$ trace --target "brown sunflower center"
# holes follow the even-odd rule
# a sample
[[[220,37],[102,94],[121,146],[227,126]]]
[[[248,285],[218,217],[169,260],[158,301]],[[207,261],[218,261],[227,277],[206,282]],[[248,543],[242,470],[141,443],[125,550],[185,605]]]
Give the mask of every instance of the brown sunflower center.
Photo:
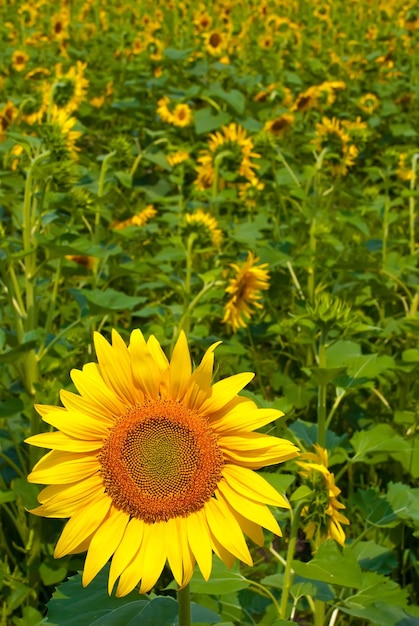
[[[104,485],[115,506],[132,516],[150,523],[167,520],[173,517],[186,516],[200,509],[212,496],[221,475],[223,456],[217,445],[216,436],[206,421],[195,411],[179,403],[168,400],[159,400],[132,407],[115,425],[103,446],[100,455]]]

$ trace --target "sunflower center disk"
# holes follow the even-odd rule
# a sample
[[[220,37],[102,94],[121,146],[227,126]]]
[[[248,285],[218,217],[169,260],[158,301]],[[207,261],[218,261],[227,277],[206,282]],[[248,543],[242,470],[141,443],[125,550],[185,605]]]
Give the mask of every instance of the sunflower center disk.
[[[181,404],[167,400],[159,400],[130,408],[116,424],[105,442],[100,455],[104,485],[115,506],[132,516],[150,523],[167,520],[173,517],[186,516],[200,509],[212,496],[221,475],[223,456],[217,445],[216,438],[206,421],[196,412]]]

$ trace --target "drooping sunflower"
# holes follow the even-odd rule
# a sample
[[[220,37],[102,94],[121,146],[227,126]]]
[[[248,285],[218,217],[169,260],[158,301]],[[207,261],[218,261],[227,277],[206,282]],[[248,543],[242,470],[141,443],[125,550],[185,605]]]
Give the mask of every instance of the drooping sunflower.
[[[260,291],[269,289],[269,273],[267,269],[268,263],[257,265],[259,258],[255,257],[252,252],[248,252],[248,258],[244,263],[238,264],[234,263],[230,265],[235,270],[235,276],[229,280],[229,283],[225,291],[230,296],[225,308],[225,313],[222,322],[227,324],[234,333],[241,327],[243,328],[247,326],[247,322],[251,317],[254,308],[262,308],[260,301],[261,295]]]
[[[336,118],[330,119],[324,116],[321,123],[316,124],[316,139],[312,140],[318,151],[327,150],[323,161],[329,165],[333,175],[345,175],[349,167],[353,166],[359,151],[355,144],[351,143],[351,138],[345,125]]]
[[[314,541],[316,548],[323,541],[327,539],[333,539],[343,546],[346,538],[342,525],[351,523],[340,511],[346,507],[337,499],[341,491],[336,485],[334,475],[328,468],[328,451],[315,443],[315,452],[309,452],[301,454],[300,459],[297,463],[302,469],[300,473],[307,485],[311,488],[313,496],[312,501],[305,506],[302,511],[302,516],[304,520],[304,530],[307,538]]]
[[[299,455],[296,447],[289,441],[253,431],[280,417],[281,412],[271,409],[258,409],[254,402],[238,394],[253,377],[252,373],[237,374],[212,384],[215,343],[207,350],[199,366],[193,372],[185,333],[181,332],[169,362],[154,335],[146,341],[139,329],[132,331],[128,348],[118,332],[112,331],[112,346],[98,333],[94,334],[98,362],[85,365],[82,370],[73,370],[71,376],[80,395],[66,391],[60,393],[64,407],[36,406],[43,420],[59,430],[30,437],[26,442],[52,450],[36,464],[28,478],[29,482],[49,484],[38,496],[41,505],[32,511],[37,516],[69,518],[55,549],[55,558],[88,550],[82,580],[86,586],[111,558],[109,592],[119,578],[116,594],[123,597],[138,585],[141,594],[153,588],[167,560],[178,584],[183,587],[190,580],[196,561],[205,579],[210,577],[213,551],[230,567],[237,558],[249,564],[253,562],[243,534],[263,546],[262,526],[281,536],[281,531],[267,505],[288,507],[287,501],[259,475],[252,471],[266,465],[285,461]]]
[[[218,226],[217,220],[210,214],[203,211],[202,209],[198,209],[195,213],[185,213],[185,222],[191,228],[188,230],[195,230],[199,236],[200,234],[202,241],[206,246],[210,243],[217,248],[220,246],[222,239],[222,231]]]
[[[176,166],[181,164],[189,159],[189,152],[188,152],[184,150],[178,150],[168,155],[166,158],[169,165],[173,168]]]
[[[89,82],[85,77],[85,71],[88,64],[77,61],[75,66],[71,67],[67,72],[63,72],[61,63],[57,64],[55,70],[55,81],[53,85],[46,84],[45,89],[44,98],[47,105],[51,102],[64,110],[68,113],[72,113],[77,110],[80,105],[86,98]]]
[[[152,204],[146,206],[143,210],[129,218],[123,221],[115,222],[110,226],[114,230],[122,230],[130,226],[134,226],[141,227],[145,225],[150,219],[157,215],[157,211]]]
[[[295,120],[295,116],[290,113],[283,113],[283,114],[273,119],[266,122],[264,126],[264,131],[268,132],[273,136],[277,138],[282,137],[285,133],[293,124]]]
[[[203,150],[197,160],[199,164],[196,169],[197,173],[196,185],[199,190],[204,190],[213,185],[216,162],[219,169],[219,176],[228,180],[236,180],[241,177],[241,182],[247,181],[252,182],[258,181],[254,170],[259,166],[251,159],[260,158],[260,154],[253,151],[253,140],[247,135],[247,131],[238,124],[232,123],[227,126],[222,126],[221,130],[210,135],[207,150]]]

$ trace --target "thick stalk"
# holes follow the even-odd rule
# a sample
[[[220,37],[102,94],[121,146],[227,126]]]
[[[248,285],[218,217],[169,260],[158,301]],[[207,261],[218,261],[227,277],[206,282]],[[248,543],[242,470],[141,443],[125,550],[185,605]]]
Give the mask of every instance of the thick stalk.
[[[327,382],[320,382],[318,390],[318,408],[317,412],[318,434],[318,443],[321,447],[325,448],[326,430],[326,390]],[[319,355],[319,368],[325,369],[327,360],[326,353],[326,342],[327,332],[323,329],[320,336]]]
[[[296,544],[301,512],[305,502],[300,502],[297,506],[294,512],[292,521],[287,553],[286,563],[285,567],[283,588],[282,592],[280,610],[280,619],[287,619],[288,599],[293,577],[292,562],[294,557]]]
[[[410,255],[415,255],[415,224],[416,220],[415,207],[415,198],[413,193],[416,185],[416,174],[417,162],[419,158],[419,153],[415,153],[412,159],[412,175],[410,181],[410,188],[411,194],[409,198],[409,247]]]
[[[191,626],[191,618],[190,595],[190,590],[189,584],[182,588],[183,589],[178,589],[177,593],[178,605],[178,626]]]

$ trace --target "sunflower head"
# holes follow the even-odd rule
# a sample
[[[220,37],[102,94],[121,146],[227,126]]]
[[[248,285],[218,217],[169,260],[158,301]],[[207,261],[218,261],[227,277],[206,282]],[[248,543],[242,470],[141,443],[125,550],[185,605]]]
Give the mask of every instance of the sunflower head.
[[[302,516],[304,520],[304,528],[307,539],[312,540],[316,548],[323,541],[327,539],[335,539],[340,545],[344,545],[345,535],[341,524],[349,524],[349,520],[340,511],[346,507],[337,499],[341,491],[336,485],[334,475],[328,469],[328,451],[315,443],[315,451],[302,454],[297,464],[301,467],[300,474],[305,485],[309,487],[310,491],[307,497],[307,502],[302,511]]]
[[[247,259],[244,263],[238,264],[231,264],[235,274],[229,281],[229,283],[225,290],[229,297],[225,307],[225,313],[222,322],[226,324],[234,333],[240,328],[245,328],[254,311],[255,308],[263,308],[260,302],[261,296],[261,290],[267,290],[269,287],[269,273],[267,269],[268,264],[256,264],[260,260],[249,251]]]
[[[49,484],[38,496],[40,506],[31,511],[38,516],[69,518],[55,549],[55,557],[87,550],[82,585],[88,584],[111,558],[109,592],[118,580],[117,596],[127,595],[139,583],[140,594],[153,588],[167,560],[178,584],[184,586],[190,581],[196,561],[205,579],[210,577],[213,551],[230,567],[236,557],[251,565],[252,560],[243,534],[263,546],[262,526],[279,535],[281,531],[267,505],[289,507],[287,501],[253,470],[293,458],[299,453],[289,441],[253,431],[282,416],[278,410],[256,408],[254,402],[238,394],[253,377],[251,373],[238,374],[212,384],[215,343],[209,347],[198,367],[193,371],[186,336],[181,333],[169,361],[155,337],[145,340],[140,330],[133,330],[128,347],[114,330],[111,345],[99,333],[94,334],[98,363],[90,363],[70,374],[79,394],[61,391],[64,407],[38,406],[37,410],[46,422],[59,430],[30,437],[26,442],[52,450],[36,464],[28,478],[29,482]]]
[[[217,220],[211,215],[205,212],[201,209],[199,209],[194,213],[186,213],[185,215],[186,229],[185,227],[186,234],[196,233],[199,244],[203,247],[213,246],[215,249],[220,247],[222,239],[222,231],[219,229]]]

